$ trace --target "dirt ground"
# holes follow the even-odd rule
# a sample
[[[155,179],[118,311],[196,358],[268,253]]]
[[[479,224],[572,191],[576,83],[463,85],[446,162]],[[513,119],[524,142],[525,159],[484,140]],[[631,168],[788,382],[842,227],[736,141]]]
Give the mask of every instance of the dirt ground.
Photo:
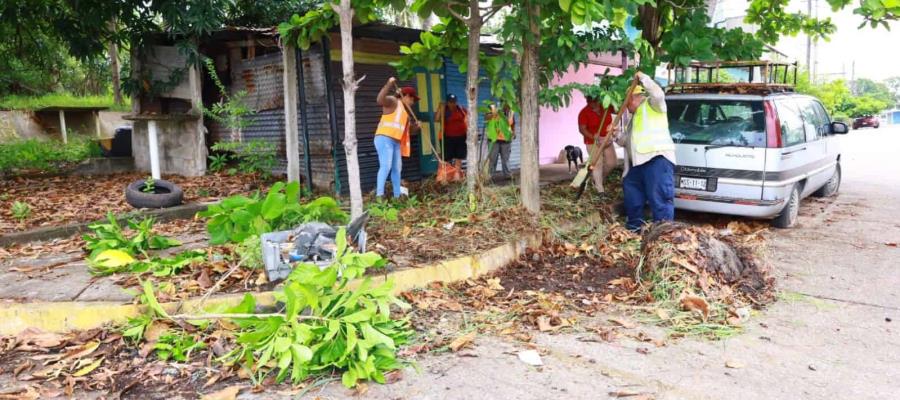
[[[900,376],[900,291],[900,276],[896,272],[900,238],[900,203],[900,168],[893,153],[900,145],[900,128],[853,131],[843,139],[843,182],[840,196],[828,200],[804,200],[799,227],[773,232],[771,254],[779,280],[779,301],[753,317],[745,332],[733,338],[715,342],[686,338],[660,347],[627,337],[611,342],[586,341],[584,333],[535,334],[534,342],[542,355],[543,367],[532,367],[518,360],[517,353],[528,346],[503,336],[483,335],[475,339],[475,349],[462,353],[424,356],[417,361],[419,372],[409,368],[397,384],[370,386],[365,398],[378,399],[595,399],[599,398],[654,399],[879,399],[896,398]],[[312,392],[308,398],[334,399],[354,396],[338,385],[327,385]],[[641,331],[652,337],[666,334],[652,327],[638,326],[627,331]],[[253,399],[288,397],[245,394],[238,398]],[[885,165],[895,172],[886,174]]]
[[[502,331],[507,316],[498,311],[494,320],[474,321],[465,313],[440,312],[443,307],[457,308],[445,298],[425,299],[439,304],[433,316],[435,334],[453,337],[460,333],[444,330],[459,325],[452,315],[458,315],[470,332],[480,332],[466,349],[455,353],[437,350],[410,357],[414,364],[388,385],[369,384],[364,395],[351,392],[334,382],[304,390],[281,387],[260,394],[242,389],[239,399],[338,398],[404,399],[594,399],[601,398],[652,399],[810,399],[832,398],[877,399],[895,398],[900,375],[900,335],[896,326],[900,311],[900,275],[896,274],[896,261],[900,253],[900,204],[900,174],[886,174],[884,166],[898,167],[891,150],[900,148],[900,129],[854,131],[844,139],[842,165],[845,179],[838,198],[803,201],[799,227],[770,233],[770,254],[778,279],[778,302],[761,311],[755,311],[742,334],[718,341],[691,338],[669,339],[666,330],[637,321],[634,307],[609,307],[592,315],[579,317],[567,327],[528,331],[528,341]],[[554,289],[573,300],[585,300],[590,285],[572,285],[572,281],[600,282],[625,273],[611,263],[570,257],[563,248],[560,255],[523,261],[478,284],[461,283],[464,295],[476,299],[493,282],[503,287],[490,295],[514,299],[514,293]],[[537,350],[543,366],[530,366],[519,360],[522,350]],[[679,219],[709,222],[709,217],[679,213]],[[535,265],[556,267],[545,274]],[[611,294],[608,280],[600,295]],[[524,304],[533,308],[538,300]],[[598,264],[606,269],[593,271]]]
[[[17,178],[0,181],[0,234],[20,231],[40,227],[103,219],[108,211],[121,214],[135,209],[125,202],[124,187],[134,181],[147,177],[139,173],[129,173],[89,177],[77,176],[67,176],[32,178]],[[177,176],[164,176],[163,178],[181,186],[185,194],[184,203],[212,201],[236,194],[248,194],[258,189],[259,183],[255,177],[244,175],[234,175],[219,174],[193,178]],[[30,216],[21,222],[13,218],[11,207],[15,201],[25,202],[31,209]]]

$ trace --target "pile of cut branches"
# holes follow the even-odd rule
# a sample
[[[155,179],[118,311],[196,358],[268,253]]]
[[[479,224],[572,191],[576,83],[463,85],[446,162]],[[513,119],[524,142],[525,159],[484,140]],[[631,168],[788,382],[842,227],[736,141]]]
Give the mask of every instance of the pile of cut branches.
[[[737,332],[749,316],[751,308],[760,308],[774,300],[774,279],[761,251],[764,241],[762,230],[734,221],[724,231],[708,226],[695,226],[679,223],[664,223],[653,226],[644,232],[641,252],[643,259],[638,272],[641,282],[640,290],[644,298],[655,302],[657,321],[681,334],[698,334],[711,337],[726,337]]]

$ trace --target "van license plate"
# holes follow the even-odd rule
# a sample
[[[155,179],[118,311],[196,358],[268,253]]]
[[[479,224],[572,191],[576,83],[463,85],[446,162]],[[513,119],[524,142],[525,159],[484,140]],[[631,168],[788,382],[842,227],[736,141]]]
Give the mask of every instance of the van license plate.
[[[707,190],[707,179],[703,178],[680,177],[679,187],[685,189],[703,190]]]

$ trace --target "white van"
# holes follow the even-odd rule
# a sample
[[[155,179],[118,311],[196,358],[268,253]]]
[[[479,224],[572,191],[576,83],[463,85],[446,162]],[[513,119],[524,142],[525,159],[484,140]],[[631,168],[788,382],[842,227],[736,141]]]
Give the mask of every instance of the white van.
[[[666,98],[670,132],[676,147],[677,166],[675,172],[675,208],[695,211],[736,215],[760,218],[774,218],[773,225],[784,229],[795,224],[801,200],[809,195],[830,196],[838,192],[841,180],[840,149],[835,135],[849,132],[845,123],[831,121],[824,107],[816,98],[787,91],[754,94],[704,93],[694,90],[689,93],[669,93]]]

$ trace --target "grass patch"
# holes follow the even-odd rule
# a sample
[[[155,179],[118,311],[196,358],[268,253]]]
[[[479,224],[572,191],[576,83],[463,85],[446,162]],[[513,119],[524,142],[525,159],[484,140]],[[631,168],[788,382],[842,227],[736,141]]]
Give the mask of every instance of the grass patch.
[[[5,110],[35,110],[48,107],[106,107],[113,111],[127,112],[131,110],[130,99],[126,98],[123,105],[115,106],[113,95],[95,96],[76,96],[65,93],[53,93],[40,96],[22,96],[12,95],[0,98],[0,109]]]
[[[22,139],[0,144],[0,173],[5,174],[18,171],[32,171],[53,172],[58,171],[66,166],[78,163],[88,158],[101,155],[99,145],[90,138],[73,136],[67,144],[54,141],[43,141],[35,139]]]

